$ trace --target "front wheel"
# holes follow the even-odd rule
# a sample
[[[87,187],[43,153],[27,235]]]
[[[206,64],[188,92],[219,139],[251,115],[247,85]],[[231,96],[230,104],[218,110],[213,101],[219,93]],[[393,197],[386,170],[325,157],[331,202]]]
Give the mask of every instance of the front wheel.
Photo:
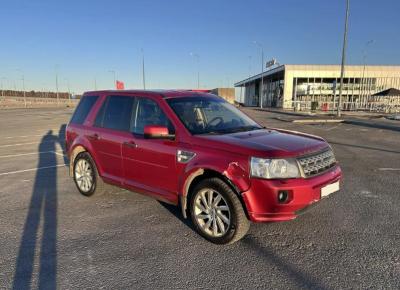
[[[191,195],[190,206],[190,210],[191,218],[197,232],[211,242],[218,244],[228,244],[233,243],[241,239],[248,231],[250,224],[243,209],[243,207],[238,197],[232,189],[222,180],[218,178],[210,178],[199,182],[194,188]]]

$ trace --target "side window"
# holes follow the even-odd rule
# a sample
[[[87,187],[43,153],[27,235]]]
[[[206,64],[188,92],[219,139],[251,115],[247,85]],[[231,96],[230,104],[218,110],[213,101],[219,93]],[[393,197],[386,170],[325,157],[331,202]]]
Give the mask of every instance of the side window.
[[[97,127],[102,127],[103,125],[104,114],[106,106],[107,106],[108,98],[103,102],[103,103],[100,109],[97,114],[94,122],[94,126]]]
[[[97,116],[95,121],[95,125],[106,128],[111,129],[123,131],[129,131],[132,113],[134,98],[127,96],[109,96],[103,106],[105,108],[101,108]]]
[[[132,126],[132,132],[136,134],[143,134],[145,125],[157,125],[164,126],[169,128],[169,133],[174,135],[175,130],[172,124],[157,103],[150,99],[144,98],[137,98],[136,107],[134,118]]]
[[[98,96],[84,96],[80,101],[72,117],[70,122],[76,124],[83,124],[86,118],[91,110],[93,106],[96,102],[98,98]]]

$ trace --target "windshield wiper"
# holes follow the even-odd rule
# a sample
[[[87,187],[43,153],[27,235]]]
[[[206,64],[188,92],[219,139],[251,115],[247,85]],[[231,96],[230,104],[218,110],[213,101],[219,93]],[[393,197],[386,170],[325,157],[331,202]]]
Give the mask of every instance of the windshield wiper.
[[[251,131],[256,130],[263,129],[262,127],[254,126],[244,126],[240,127],[230,128],[225,129],[208,131],[203,132],[199,133],[196,133],[196,135],[217,135],[235,133],[240,132]]]
[[[224,130],[224,133],[232,133],[241,132],[257,130],[262,129],[262,127],[252,126],[244,126],[240,127],[232,128]]]
[[[208,131],[204,132],[194,133],[194,135],[218,135],[223,134],[223,132],[217,131]]]

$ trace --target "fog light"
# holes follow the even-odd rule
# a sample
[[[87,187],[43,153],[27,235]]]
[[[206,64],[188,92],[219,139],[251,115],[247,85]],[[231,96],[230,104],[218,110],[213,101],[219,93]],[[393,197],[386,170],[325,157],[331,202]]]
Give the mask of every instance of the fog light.
[[[282,191],[278,191],[278,202],[281,203],[286,203],[288,199],[288,191],[284,190],[280,190]]]

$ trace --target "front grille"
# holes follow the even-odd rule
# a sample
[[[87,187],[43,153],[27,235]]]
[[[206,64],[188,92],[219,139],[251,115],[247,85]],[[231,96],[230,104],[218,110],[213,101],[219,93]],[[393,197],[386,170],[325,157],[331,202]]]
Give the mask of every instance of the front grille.
[[[302,168],[305,175],[305,177],[309,177],[317,175],[322,173],[332,167],[336,164],[336,160],[332,150],[328,149],[328,150],[312,155],[304,157],[299,158],[298,160]]]

